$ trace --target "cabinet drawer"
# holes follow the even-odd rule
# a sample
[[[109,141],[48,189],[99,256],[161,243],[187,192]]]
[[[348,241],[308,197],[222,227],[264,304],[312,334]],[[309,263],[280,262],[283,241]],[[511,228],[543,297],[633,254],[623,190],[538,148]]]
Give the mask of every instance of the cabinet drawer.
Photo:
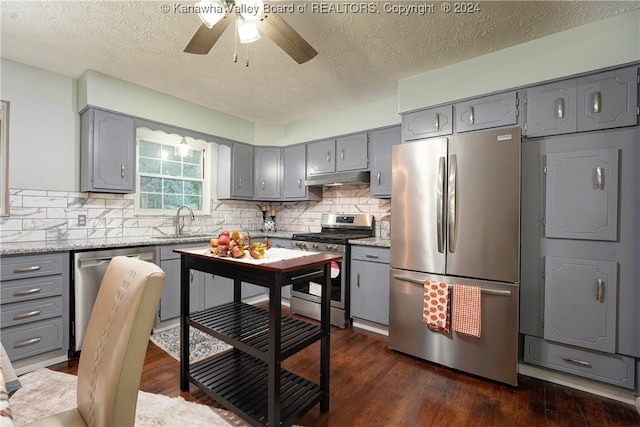
[[[48,254],[46,255],[36,255],[13,257],[3,257],[1,264],[1,276],[2,281],[21,278],[36,277],[63,273],[64,269],[64,258],[63,254]]]
[[[352,246],[351,257],[353,259],[383,263],[390,263],[390,250],[387,248],[374,247],[366,246],[357,246]]]
[[[557,344],[550,343],[535,337],[525,336],[524,360],[529,363],[546,367],[626,388],[633,389],[635,385],[635,362],[633,358],[620,355],[606,355]]]
[[[56,275],[54,276],[38,277],[34,278],[9,281],[2,281],[0,291],[2,304],[12,303],[62,295],[64,290],[63,275]]]
[[[2,310],[0,314],[1,324],[3,328],[51,318],[64,315],[64,304],[62,296],[3,305]]]
[[[3,328],[1,336],[3,345],[10,359],[14,361],[63,348],[64,340],[63,321],[61,317],[52,319],[44,321],[29,323],[24,325],[7,328]]]

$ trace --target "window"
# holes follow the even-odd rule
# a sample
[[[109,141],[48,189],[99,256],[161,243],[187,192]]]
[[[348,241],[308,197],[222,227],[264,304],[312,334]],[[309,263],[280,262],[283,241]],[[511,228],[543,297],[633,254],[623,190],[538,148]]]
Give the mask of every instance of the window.
[[[138,128],[137,133],[136,155],[137,163],[137,174],[136,213],[143,214],[169,214],[174,215],[179,206],[186,205],[192,208],[194,213],[208,214],[210,201],[209,182],[210,169],[207,156],[210,145],[204,141],[186,137],[190,150],[190,154],[182,156],[178,147],[184,137],[157,131],[153,132],[145,128]]]

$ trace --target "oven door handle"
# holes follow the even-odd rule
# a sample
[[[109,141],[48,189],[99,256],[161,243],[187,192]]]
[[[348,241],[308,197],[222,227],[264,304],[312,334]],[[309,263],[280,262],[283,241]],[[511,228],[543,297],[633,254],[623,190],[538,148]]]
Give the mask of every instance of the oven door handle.
[[[320,276],[324,274],[324,270],[318,270],[314,271],[297,276],[291,278],[290,280],[292,281],[296,281],[301,280],[320,275]]]

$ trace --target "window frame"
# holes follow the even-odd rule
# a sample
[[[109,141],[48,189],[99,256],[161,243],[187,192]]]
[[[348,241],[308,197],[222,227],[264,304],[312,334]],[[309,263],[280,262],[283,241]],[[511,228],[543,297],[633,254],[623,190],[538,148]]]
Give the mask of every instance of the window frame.
[[[176,209],[144,209],[140,207],[141,185],[140,187],[141,174],[139,170],[139,146],[140,140],[166,145],[178,146],[184,137],[191,148],[202,151],[202,165],[203,169],[202,188],[202,209],[197,210],[193,209],[194,216],[210,215],[211,187],[211,172],[212,174],[211,161],[212,145],[208,142],[201,139],[196,139],[192,137],[175,134],[171,134],[158,130],[154,131],[147,128],[136,128],[135,151],[136,179],[136,189],[134,201],[134,213],[138,216],[174,216],[176,213]]]

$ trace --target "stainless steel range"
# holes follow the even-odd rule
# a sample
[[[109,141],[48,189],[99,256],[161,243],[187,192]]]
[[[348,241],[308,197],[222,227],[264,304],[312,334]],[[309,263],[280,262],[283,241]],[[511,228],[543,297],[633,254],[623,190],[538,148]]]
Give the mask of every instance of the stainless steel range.
[[[321,221],[321,233],[293,234],[292,249],[320,252],[343,253],[343,260],[332,263],[331,304],[331,310],[330,323],[343,329],[350,324],[349,307],[349,265],[350,249],[349,240],[371,237],[374,235],[374,217],[370,214],[322,214]],[[291,312],[319,320],[320,320],[321,285],[312,281],[294,285],[291,291],[290,306]]]

